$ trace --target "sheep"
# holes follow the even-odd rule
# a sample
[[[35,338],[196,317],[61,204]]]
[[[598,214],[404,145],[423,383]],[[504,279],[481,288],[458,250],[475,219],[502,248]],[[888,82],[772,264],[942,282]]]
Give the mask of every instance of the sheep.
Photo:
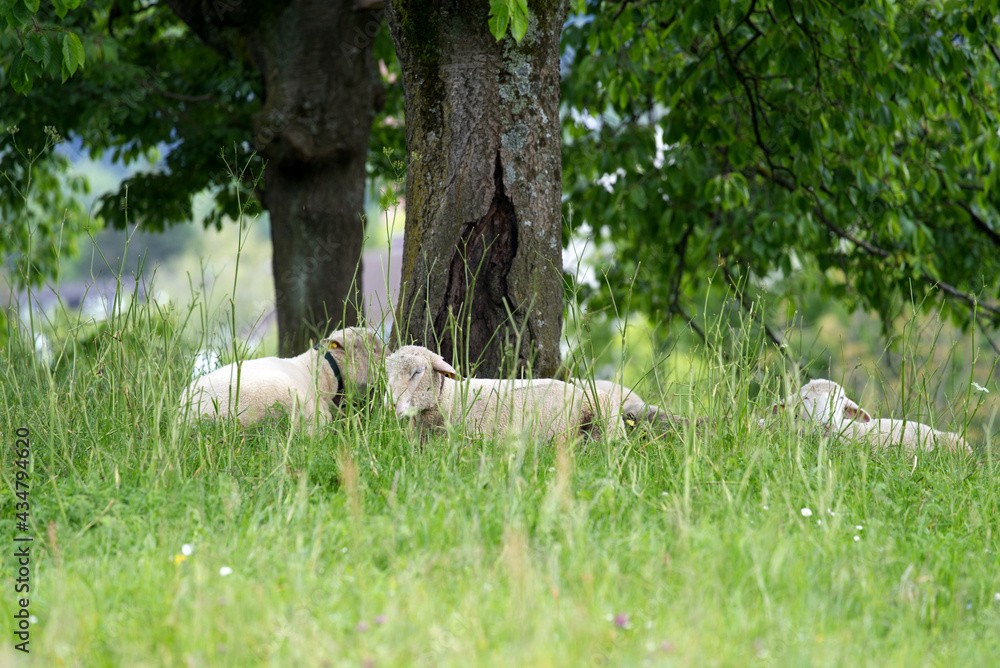
[[[298,356],[290,358],[269,357],[243,361],[237,374],[237,364],[229,364],[193,381],[182,395],[181,406],[188,423],[202,418],[212,420],[222,417],[235,417],[242,426],[249,426],[274,413],[276,406],[306,422],[311,434],[317,415],[328,420],[332,415],[331,408],[342,403],[347,387],[344,374],[355,389],[367,389],[373,371],[385,356],[385,349],[373,329],[354,327],[335,331],[313,348]]]
[[[389,393],[387,400],[394,404],[397,417],[414,419],[423,434],[445,425],[464,424],[467,433],[490,437],[525,430],[562,444],[583,433],[604,439],[624,436],[624,427],[618,408],[606,393],[598,391],[589,395],[579,387],[553,379],[522,380],[462,379],[454,368],[439,355],[421,346],[403,346],[385,360]]]
[[[682,416],[674,415],[655,405],[648,404],[636,393],[620,384],[607,380],[594,380],[574,378],[570,378],[569,382],[582,387],[588,392],[594,390],[608,394],[614,406],[619,406],[626,425],[633,428],[641,422],[675,428],[679,425],[688,425],[688,419]]]
[[[919,450],[928,452],[940,447],[948,451],[971,454],[972,450],[963,437],[956,433],[938,431],[925,424],[909,420],[891,419],[872,419],[866,413],[862,413],[868,419],[861,419],[849,423],[842,432],[847,432],[855,438],[866,442],[882,452],[901,443],[906,453],[911,454]]]
[[[855,402],[848,398],[840,385],[830,380],[818,379],[805,384],[798,393],[772,407],[772,415],[791,403],[795,414],[824,427],[858,418],[864,411]],[[766,420],[760,419],[760,423],[763,427]]]
[[[830,380],[821,379],[808,382],[799,392],[773,408],[773,413],[786,404],[793,401],[796,412],[825,428],[838,434],[866,442],[877,450],[886,450],[894,445],[901,444],[906,452],[911,454],[918,450],[931,451],[937,446],[951,451],[971,453],[971,448],[960,435],[950,432],[941,432],[919,422],[895,419],[874,419],[868,412],[846,396],[844,389],[838,384]]]

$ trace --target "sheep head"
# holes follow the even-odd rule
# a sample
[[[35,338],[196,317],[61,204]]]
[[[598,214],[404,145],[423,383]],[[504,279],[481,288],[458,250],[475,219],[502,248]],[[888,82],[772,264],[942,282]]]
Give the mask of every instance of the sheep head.
[[[385,356],[385,348],[375,331],[371,328],[357,327],[351,327],[335,331],[321,341],[319,346],[321,350],[327,350],[334,353],[345,366],[344,373],[351,378],[356,385],[362,387],[369,385],[371,372],[370,366],[371,360],[382,360]]]
[[[838,384],[832,381],[822,379],[812,381],[803,386],[799,393],[799,405],[809,419],[822,425],[841,427],[853,421],[862,422],[870,422],[872,418],[868,412],[846,396],[844,389]]]
[[[838,383],[825,379],[809,381],[797,394],[772,407],[772,414],[776,414],[781,409],[785,407],[787,403],[792,402],[797,414],[823,426],[841,428],[852,422],[871,422],[870,414],[846,396],[844,389]]]
[[[436,408],[439,390],[442,384],[441,376],[456,380],[460,379],[458,372],[439,355],[425,348],[418,346],[403,346],[385,360],[390,399],[398,418],[412,417],[424,411]]]

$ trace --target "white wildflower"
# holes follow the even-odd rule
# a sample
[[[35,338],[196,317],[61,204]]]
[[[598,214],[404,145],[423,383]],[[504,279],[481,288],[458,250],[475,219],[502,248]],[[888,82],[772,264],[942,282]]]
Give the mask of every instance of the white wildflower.
[[[190,556],[193,552],[193,545],[186,543],[182,545],[181,552],[184,556]]]
[[[219,572],[220,576],[224,577],[230,575],[233,571],[231,567],[227,566],[224,566],[220,568]]]
[[[807,518],[811,516],[813,514],[810,508],[806,507],[803,507],[800,512],[802,516]]]
[[[974,381],[972,383],[973,388],[979,392],[983,393],[989,393],[990,391],[989,389],[985,387]]]

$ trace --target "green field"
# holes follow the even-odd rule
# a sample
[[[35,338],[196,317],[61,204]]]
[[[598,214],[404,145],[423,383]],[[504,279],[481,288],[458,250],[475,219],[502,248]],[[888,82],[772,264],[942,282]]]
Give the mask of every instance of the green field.
[[[2,666],[632,666],[927,666],[992,665],[1000,652],[1000,488],[992,434],[993,404],[963,403],[977,455],[873,455],[854,443],[832,441],[805,425],[779,420],[765,432],[756,420],[777,396],[777,382],[750,396],[762,376],[787,376],[779,364],[751,369],[734,362],[689,364],[684,401],[674,394],[657,398],[677,412],[710,419],[711,426],[674,435],[633,432],[625,442],[579,444],[568,453],[522,438],[490,443],[453,433],[420,445],[380,402],[349,412],[311,438],[292,430],[287,419],[250,431],[226,423],[183,429],[175,423],[177,400],[190,375],[195,319],[149,303],[125,309],[95,333],[66,338],[50,366],[39,362],[23,333],[10,338],[2,355],[3,494],[0,500],[5,591],[0,606],[8,630],[0,654]],[[30,535],[30,655],[14,650],[18,607],[14,535]],[[16,530],[16,429],[30,430],[28,531]],[[959,386],[970,371],[954,364]]]

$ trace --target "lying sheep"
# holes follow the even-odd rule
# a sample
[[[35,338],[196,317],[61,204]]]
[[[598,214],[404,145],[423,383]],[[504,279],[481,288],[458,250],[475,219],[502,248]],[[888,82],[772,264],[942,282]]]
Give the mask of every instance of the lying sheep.
[[[789,403],[793,404],[796,415],[804,417],[828,430],[865,442],[879,450],[885,450],[900,443],[906,452],[912,454],[915,450],[930,451],[937,447],[952,451],[971,453],[971,449],[960,435],[950,432],[941,432],[919,422],[894,419],[874,419],[868,412],[846,396],[844,389],[838,384],[829,380],[822,379],[809,382],[795,395],[773,408],[772,413]]]
[[[244,427],[253,424],[273,413],[276,406],[307,422],[310,434],[317,414],[326,420],[332,416],[331,409],[343,401],[346,387],[345,375],[355,389],[366,389],[374,369],[384,358],[385,350],[374,331],[368,328],[353,327],[336,331],[313,348],[294,358],[269,357],[244,361],[240,366],[237,389],[237,364],[229,364],[192,382],[181,397],[181,408],[188,421],[234,416]]]
[[[913,454],[916,450],[929,451],[939,447],[949,451],[971,454],[972,450],[963,437],[956,433],[938,431],[927,425],[915,421],[895,419],[873,419],[869,417],[865,420],[858,420],[850,423],[840,432],[849,434],[859,440],[863,440],[879,450],[884,451],[901,443],[908,454]]]
[[[626,425],[631,428],[640,423],[646,423],[671,428],[688,424],[687,417],[674,415],[655,405],[648,404],[636,393],[620,384],[607,380],[597,380],[570,378],[569,382],[584,388],[588,393],[593,390],[607,394],[610,398],[614,406],[619,407]]]
[[[461,379],[457,371],[439,355],[421,346],[404,346],[385,359],[390,396],[398,418],[414,418],[423,433],[444,425],[464,424],[467,433],[494,437],[524,430],[562,444],[586,432],[596,438],[623,437],[624,428],[618,408],[606,393],[599,391],[589,394],[574,385],[551,379],[525,380]]]
[[[798,393],[772,407],[772,414],[776,414],[781,409],[791,404],[796,417],[803,418],[827,428],[850,420],[854,420],[863,414],[870,420],[870,416],[853,401],[847,397],[842,387],[833,381],[821,379],[811,381],[803,386]],[[760,424],[764,426],[765,421],[761,419]]]

